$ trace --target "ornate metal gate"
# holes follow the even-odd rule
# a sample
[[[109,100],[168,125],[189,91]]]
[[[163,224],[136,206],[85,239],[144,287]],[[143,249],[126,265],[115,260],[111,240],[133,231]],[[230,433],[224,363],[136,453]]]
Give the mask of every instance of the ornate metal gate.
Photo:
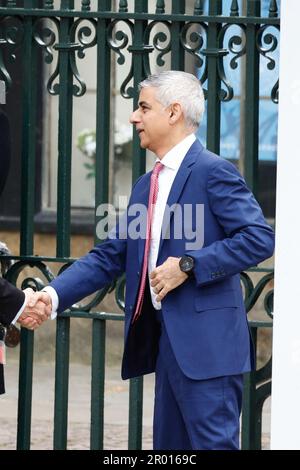
[[[137,0],[133,2],[104,0],[94,1],[54,0],[1,1],[0,12],[0,76],[10,88],[11,82],[9,60],[17,58],[22,68],[22,191],[20,257],[14,257],[15,263],[5,276],[15,284],[25,266],[39,268],[49,281],[54,277],[47,266],[48,262],[63,263],[63,268],[73,261],[70,257],[72,133],[73,101],[84,95],[86,87],[77,67],[79,61],[84,61],[87,48],[95,48],[97,55],[96,185],[95,194],[96,207],[108,201],[111,79],[110,69],[112,60],[116,58],[120,67],[125,62],[124,50],[130,55],[130,70],[121,87],[121,94],[132,101],[133,108],[137,103],[137,85],[153,68],[150,54],[155,55],[155,67],[159,69],[169,59],[170,69],[184,69],[188,60],[204,85],[207,101],[207,147],[218,154],[220,149],[221,105],[234,97],[235,91],[226,74],[226,67],[244,67],[244,112],[241,120],[244,130],[244,171],[247,182],[256,194],[258,175],[259,102],[259,62],[261,57],[265,57],[271,70],[275,65],[271,55],[278,46],[275,32],[279,29],[278,7],[276,0],[268,0],[268,13],[261,17],[261,0],[230,1],[214,0],[207,2],[200,0],[186,2],[182,0],[158,1]],[[40,55],[47,64],[53,62],[56,53],[56,64],[46,86],[48,94],[58,96],[59,106],[57,193],[57,252],[55,258],[33,256],[35,187],[33,183],[36,163],[37,90],[39,85]],[[71,317],[79,317],[93,322],[92,339],[92,373],[90,449],[103,449],[103,422],[105,367],[105,331],[107,319],[123,320],[122,315],[91,311],[107,293],[107,288],[97,294],[91,302],[62,314],[57,321],[55,409],[54,422],[54,449],[67,448],[68,379],[69,357],[69,330]],[[261,445],[261,419],[263,403],[271,391],[271,359],[264,366],[246,377],[242,432],[242,445],[244,449],[258,449]],[[20,361],[20,381],[17,449],[30,449],[32,381],[34,333],[23,330]],[[130,386],[129,449],[141,449],[142,433],[143,380],[135,379]],[[263,292],[265,296],[265,310],[271,317],[272,307],[272,269],[255,269],[262,277],[255,286],[250,273],[243,274],[242,279],[245,289],[245,301],[249,312]],[[133,135],[132,175],[134,180],[145,171],[144,150],[140,149],[138,137]],[[258,328],[271,326],[270,318],[266,321],[250,322],[255,344]],[[119,305],[123,306],[124,281],[120,280],[115,287]],[[271,83],[269,93],[275,103],[278,99],[278,83]],[[41,287],[36,279],[27,279],[27,283]],[[122,25],[126,24],[130,34],[123,32]]]

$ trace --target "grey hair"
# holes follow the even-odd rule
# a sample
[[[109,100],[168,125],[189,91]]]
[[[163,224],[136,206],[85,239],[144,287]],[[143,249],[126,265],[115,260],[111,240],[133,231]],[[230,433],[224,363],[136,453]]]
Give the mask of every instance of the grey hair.
[[[189,73],[180,71],[164,71],[157,74],[150,75],[150,76],[139,84],[139,89],[150,87],[157,88],[156,98],[164,107],[168,107],[173,103],[177,102],[181,105],[183,112],[186,125],[189,128],[197,129],[199,126],[205,109],[204,98],[202,87],[198,79],[193,75]]]

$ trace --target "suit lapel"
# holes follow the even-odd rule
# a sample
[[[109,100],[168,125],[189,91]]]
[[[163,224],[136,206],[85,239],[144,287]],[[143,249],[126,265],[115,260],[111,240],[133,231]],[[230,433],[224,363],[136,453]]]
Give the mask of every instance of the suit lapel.
[[[170,224],[174,216],[174,211],[168,211],[172,206],[177,203],[181,195],[184,188],[186,182],[193,168],[191,168],[197,159],[199,155],[203,148],[202,144],[197,140],[196,140],[188,151],[179,168],[171,188],[167,202],[167,206],[164,213],[160,243],[158,255],[159,256],[163,243],[170,228]]]
[[[138,203],[143,205],[147,210],[149,196],[150,186],[151,172],[149,172],[149,173],[145,175],[145,181],[142,192],[140,194]],[[145,246],[145,238],[141,236],[141,237],[138,238],[138,250],[139,264],[141,265],[143,261],[143,258]],[[140,230],[146,230],[146,227],[144,227]],[[144,222],[146,226],[146,219]]]
[[[181,164],[173,183],[170,192],[167,202],[167,206],[170,207],[178,201],[183,190],[186,182],[191,172],[191,168],[199,156],[203,148],[202,144],[197,139],[190,148]],[[145,183],[142,191],[139,196],[139,203],[144,204],[147,208],[149,195],[151,172],[145,175]],[[163,220],[162,231],[158,255],[159,255],[166,233],[169,229],[170,223],[173,217],[173,211],[168,221],[166,222],[169,212],[165,211]],[[145,243],[145,239],[139,236],[138,241],[138,250],[139,264],[141,265],[143,261]]]

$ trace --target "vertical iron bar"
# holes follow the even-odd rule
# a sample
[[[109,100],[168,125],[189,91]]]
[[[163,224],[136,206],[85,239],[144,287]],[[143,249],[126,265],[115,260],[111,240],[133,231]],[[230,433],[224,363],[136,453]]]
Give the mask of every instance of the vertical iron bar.
[[[34,233],[34,227],[33,222],[34,214],[35,192],[35,175],[36,143],[36,101],[37,85],[36,81],[37,51],[32,39],[33,33],[33,21],[32,17],[25,17],[24,23],[23,64],[24,75],[22,91],[23,117],[22,142],[22,158],[21,201],[21,216],[20,239],[20,255],[33,255]],[[31,8],[35,5],[35,0],[25,0],[24,5],[27,8]]]
[[[248,24],[246,32],[246,63],[245,67],[246,73],[245,108],[245,178],[249,187],[250,187],[255,195],[257,195],[258,183],[258,167],[259,145],[259,53],[256,46],[256,40],[257,32],[260,26],[259,24]],[[261,0],[253,0],[248,3],[247,16],[260,16],[261,8]]]
[[[91,371],[92,375],[91,394],[91,423],[90,446],[90,450],[103,450],[104,426],[104,409],[105,375],[105,350],[106,328],[106,320],[93,320],[92,341],[92,358]]]
[[[218,72],[218,63],[219,57],[215,52],[219,49],[218,36],[221,26],[213,21],[209,24],[207,42],[208,55],[207,59],[208,69],[208,81],[207,104],[207,146],[209,150],[218,154],[220,149],[220,114],[221,110],[220,97],[220,78]],[[222,0],[210,0],[209,7],[209,16],[222,15]]]
[[[180,40],[181,30],[184,25],[182,22],[177,22],[173,20],[171,24],[171,39],[172,43],[171,54],[171,70],[184,70],[184,57],[185,57],[183,48]],[[172,0],[172,14],[185,14],[185,0]]]
[[[32,397],[32,385],[33,363],[33,355],[34,351],[33,342],[34,337],[32,332],[21,327],[20,359],[19,378],[19,385],[18,390],[19,394],[18,399],[18,416],[17,439],[17,450],[30,450],[31,425]]]
[[[128,449],[141,449],[142,445],[142,422],[143,400],[143,377],[130,380],[129,414]],[[138,84],[145,78],[144,63],[144,54],[141,50],[141,45],[144,45],[144,32],[148,22],[141,20],[135,20],[133,38],[133,51],[132,56],[134,76],[133,79],[134,90],[133,107],[135,110],[138,105],[138,96],[139,98]],[[132,173],[134,182],[139,176],[145,172],[146,164],[146,154],[145,149],[140,149],[140,139],[134,130],[133,137],[133,164]],[[135,12],[148,12],[148,0],[135,0],[134,5]]]
[[[68,392],[69,370],[70,322],[70,318],[62,318],[57,321],[56,338],[56,352],[55,375],[55,391],[54,414],[54,431],[53,446],[54,450],[66,450],[67,446],[67,432],[68,410]]]
[[[255,447],[256,414],[255,412],[256,406],[256,371],[248,372],[244,377],[243,399],[242,418],[241,441],[241,450],[253,450]],[[257,327],[251,327],[251,332],[255,354],[257,358]]]
[[[70,59],[69,54],[74,54],[66,46],[71,42],[70,31],[73,22],[72,18],[63,17],[60,19],[59,44],[63,48],[59,50],[59,114],[58,137],[58,177],[57,200],[57,257],[65,257],[70,255],[70,223],[71,201],[71,170],[72,136],[73,90],[73,77],[70,65]],[[69,367],[70,318],[58,318],[57,322],[56,341],[55,393],[54,416],[54,449],[63,450],[67,447],[68,394]],[[61,10],[70,10],[74,8],[74,0],[61,0]]]
[[[73,101],[73,76],[71,71],[69,54],[73,53],[64,46],[70,43],[70,38],[69,33],[73,20],[72,18],[62,17],[60,23],[59,41],[63,47],[59,52],[59,116],[58,139],[58,177],[57,200],[57,232],[58,236],[57,243],[57,257],[69,256],[70,252],[70,220],[71,198],[71,164],[72,142],[72,123]],[[61,0],[61,10],[68,10],[74,7],[74,0]]]
[[[97,26],[97,99],[96,122],[96,171],[95,194],[95,211],[99,204],[108,203],[109,197],[109,159],[110,113],[110,92],[111,82],[110,78],[111,60],[111,52],[106,42],[107,34],[107,30],[110,20],[104,19],[98,19]],[[91,414],[90,447],[93,450],[103,450],[104,423],[104,396],[105,374],[105,349],[106,321],[94,320],[92,328],[92,353],[91,376]],[[111,0],[98,0],[98,11],[106,11],[111,10]],[[95,233],[95,242],[98,243],[102,241]]]
[[[128,446],[128,450],[138,450],[142,448],[142,433],[143,411],[143,377],[138,377],[130,380],[129,399],[129,427]]]
[[[99,19],[97,23],[97,94],[96,103],[97,107],[96,114],[96,170],[95,193],[95,211],[99,204],[108,203],[109,199],[109,170],[110,128],[110,104],[111,82],[110,78],[111,56],[111,51],[106,42],[107,36],[107,28],[111,20]],[[111,9],[111,0],[98,0],[98,11],[106,11]],[[96,237],[96,243],[102,240]]]
[[[134,76],[133,81],[134,91],[133,106],[135,110],[137,106],[139,93],[138,90],[138,85],[145,77],[144,64],[143,66],[144,55],[141,49],[141,45],[144,45],[144,32],[147,25],[147,22],[143,20],[135,20],[134,24],[133,43],[133,49],[132,56]],[[134,130],[133,137],[133,161],[132,176],[133,182],[142,174],[145,172],[146,164],[146,154],[145,149],[140,149],[140,140],[137,133]],[[135,12],[148,12],[148,0],[135,0]]]
[[[37,75],[36,71],[37,63],[37,50],[33,41],[33,18],[29,16],[24,19],[23,65],[22,108],[23,117],[22,140],[21,210],[20,245],[20,255],[29,255],[33,254],[34,239],[34,229],[35,179],[36,139],[36,102],[37,84],[36,79]],[[32,388],[33,358],[33,333],[26,330],[21,333],[20,361],[19,374],[18,420],[17,443],[17,448],[26,450],[30,449],[31,420]],[[24,7],[29,9],[34,7],[37,1],[33,0],[25,0]],[[13,1],[9,6],[16,6]]]

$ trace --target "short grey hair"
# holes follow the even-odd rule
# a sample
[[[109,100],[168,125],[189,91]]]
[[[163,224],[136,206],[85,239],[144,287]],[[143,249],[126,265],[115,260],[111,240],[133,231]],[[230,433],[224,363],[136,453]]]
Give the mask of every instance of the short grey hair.
[[[140,83],[139,88],[140,90],[144,88],[151,87],[157,88],[156,98],[165,108],[176,102],[180,103],[182,108],[186,125],[189,128],[197,129],[199,127],[205,108],[203,91],[199,80],[193,75],[189,73],[180,71],[164,71],[160,73],[151,75],[146,79]]]

